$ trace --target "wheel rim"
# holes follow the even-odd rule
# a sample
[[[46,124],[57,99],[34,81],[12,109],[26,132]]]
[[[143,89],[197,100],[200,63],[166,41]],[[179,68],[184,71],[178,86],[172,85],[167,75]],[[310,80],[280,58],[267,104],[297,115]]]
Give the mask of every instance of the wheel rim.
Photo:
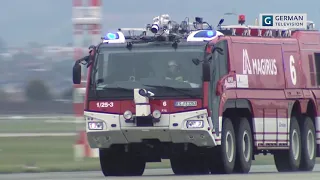
[[[242,146],[243,154],[245,160],[247,163],[250,159],[251,147],[251,145],[248,132],[246,130],[243,134],[242,142]]]
[[[310,129],[307,134],[307,149],[310,161],[312,159],[313,159],[315,152],[314,148],[315,149],[314,139],[314,135]]]
[[[232,136],[230,132],[228,131],[226,134],[226,152],[227,158],[229,162],[232,162],[233,158],[234,150],[234,145],[233,141],[234,141]]]
[[[291,135],[292,141],[292,150],[294,159],[297,160],[299,156],[300,150],[299,138],[298,134],[296,130],[293,130],[292,137]]]

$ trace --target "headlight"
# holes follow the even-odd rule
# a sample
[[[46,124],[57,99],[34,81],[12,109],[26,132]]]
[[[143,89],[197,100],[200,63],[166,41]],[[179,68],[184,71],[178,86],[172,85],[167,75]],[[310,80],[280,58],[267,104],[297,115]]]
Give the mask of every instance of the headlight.
[[[103,122],[89,122],[88,125],[88,129],[91,130],[103,130]]]
[[[186,123],[187,128],[203,128],[204,127],[203,120],[188,120]]]
[[[158,110],[154,110],[152,114],[153,117],[157,119],[159,119],[161,116],[161,112]]]
[[[123,117],[127,120],[131,119],[132,117],[132,112],[128,110],[124,112]]]

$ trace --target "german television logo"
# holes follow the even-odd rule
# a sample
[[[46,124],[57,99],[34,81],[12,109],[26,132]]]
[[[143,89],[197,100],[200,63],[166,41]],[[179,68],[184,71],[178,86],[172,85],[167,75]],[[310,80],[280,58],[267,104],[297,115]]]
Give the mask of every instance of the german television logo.
[[[307,27],[307,14],[305,13],[296,14],[292,13],[284,13],[278,14],[267,13],[263,14],[260,14],[260,26],[266,27],[270,27],[282,29],[306,29]]]
[[[273,26],[273,15],[263,15],[262,18],[262,26]]]

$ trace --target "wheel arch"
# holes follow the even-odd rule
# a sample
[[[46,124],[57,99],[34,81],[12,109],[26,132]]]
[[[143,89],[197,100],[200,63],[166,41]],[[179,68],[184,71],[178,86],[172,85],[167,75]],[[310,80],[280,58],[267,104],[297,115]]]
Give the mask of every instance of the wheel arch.
[[[288,104],[288,118],[292,117],[293,116],[300,116],[302,111],[301,110],[301,105],[299,101],[300,100],[293,100],[295,101],[290,101]]]
[[[222,115],[223,117],[227,117],[231,119],[234,126],[238,125],[237,124],[237,117],[243,117],[247,118],[250,126],[252,135],[253,141],[255,141],[254,134],[254,113],[253,109],[252,104],[249,99],[228,99],[225,103],[223,107],[223,111]]]

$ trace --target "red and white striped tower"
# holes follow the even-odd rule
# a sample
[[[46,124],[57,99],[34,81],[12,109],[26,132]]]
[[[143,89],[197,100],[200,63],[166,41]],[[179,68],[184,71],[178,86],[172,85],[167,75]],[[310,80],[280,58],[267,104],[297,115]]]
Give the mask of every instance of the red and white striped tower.
[[[93,45],[91,44],[96,45],[100,42],[101,38],[102,17],[102,13],[101,0],[89,0],[89,12],[91,12],[91,13],[90,17],[92,18],[88,28],[89,32],[88,34],[89,34],[91,41],[91,43],[87,46]],[[99,153],[98,149],[92,149],[88,146],[88,142],[87,145],[87,146],[90,150],[89,155],[91,157],[99,157]]]
[[[100,39],[102,34],[101,31],[102,25],[101,18],[102,20],[101,13],[101,0],[88,0],[90,1],[90,5],[89,3],[91,9],[94,14],[95,17],[99,17],[96,21],[91,24],[89,28],[89,34],[91,38],[91,42],[92,44],[96,44],[102,39]]]
[[[87,49],[90,45],[99,43],[95,40],[90,42],[85,43],[85,32],[88,32],[89,36],[94,35],[91,39],[96,38],[97,34],[101,35],[100,28],[96,28],[101,26],[101,4],[100,0],[87,0],[89,6],[85,6],[83,2],[85,0],[73,0],[73,18],[72,16],[74,31],[74,56],[75,60],[76,60],[89,53],[82,50]],[[82,80],[80,85],[75,85],[74,88],[73,98],[75,117],[77,121],[81,126],[77,128],[79,135],[74,146],[75,154],[75,158],[77,159],[85,157],[98,157],[98,149],[91,149],[88,144],[86,136],[84,121],[83,113],[84,107],[84,101],[86,82],[86,67],[82,66],[81,72]],[[94,29],[95,31],[91,30]]]

